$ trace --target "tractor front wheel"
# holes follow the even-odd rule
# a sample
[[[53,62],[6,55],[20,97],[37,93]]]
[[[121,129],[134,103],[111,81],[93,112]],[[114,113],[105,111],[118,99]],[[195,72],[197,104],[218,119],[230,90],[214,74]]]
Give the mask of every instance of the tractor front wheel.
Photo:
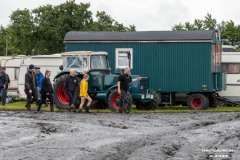
[[[159,104],[161,100],[160,95],[155,92],[153,92],[153,100],[145,103],[143,103],[140,101],[136,102],[135,104],[137,109],[150,110],[155,110],[157,109]]]

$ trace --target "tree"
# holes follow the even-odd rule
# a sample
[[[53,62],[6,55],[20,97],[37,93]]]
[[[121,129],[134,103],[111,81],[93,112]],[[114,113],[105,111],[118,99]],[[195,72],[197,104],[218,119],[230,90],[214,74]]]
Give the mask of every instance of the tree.
[[[181,23],[178,24],[173,26],[172,29],[173,30],[178,31],[182,31],[186,30],[184,31],[193,30],[211,30],[216,28],[217,27],[217,23],[216,19],[212,18],[211,14],[207,13],[207,15],[206,15],[204,20],[196,19],[194,21],[192,25],[190,22],[185,22],[184,25]]]
[[[235,26],[234,22],[230,20],[231,21],[229,21],[223,24],[225,25],[221,27],[222,29],[221,28],[221,33],[222,39],[225,39],[225,44],[231,45],[234,46],[239,45],[240,37],[239,33],[240,34],[238,27],[239,29],[240,27],[240,26]]]
[[[0,54],[4,54],[5,47],[1,47],[6,45],[6,37],[9,41],[9,48],[8,50],[10,54],[23,54],[27,55],[38,54],[46,54],[59,53],[64,51],[63,39],[66,33],[73,30],[78,31],[134,31],[137,29],[133,24],[127,27],[113,19],[110,15],[103,11],[97,11],[96,18],[95,22],[92,12],[88,9],[90,8],[90,3],[75,3],[75,0],[67,0],[66,2],[56,6],[48,5],[41,6],[32,10],[31,11],[27,9],[21,10],[17,10],[12,13],[10,17],[11,21],[9,26],[0,30]]]
[[[6,29],[2,26],[0,26],[0,54],[1,56],[5,55],[6,51]]]
[[[128,26],[130,27],[125,27],[123,24],[118,22],[112,18],[110,17],[112,16],[105,14],[107,13],[103,11],[101,12],[98,11],[96,15],[97,21],[96,20],[93,24],[93,26],[92,30],[97,31],[135,31],[136,29],[137,28],[133,25]]]
[[[11,21],[10,25],[6,30],[6,36],[9,46],[9,53],[12,54],[22,54],[27,55],[31,54],[34,43],[34,41],[32,41],[34,27],[32,19],[32,16],[29,10],[27,9],[23,9],[25,10],[17,10],[12,13],[10,17]]]
[[[217,25],[217,23],[216,19],[212,18],[211,14],[207,13],[207,15],[206,15],[204,20],[203,21],[203,29],[207,30],[211,30],[216,29]]]
[[[207,13],[207,14],[203,20],[197,19],[195,19],[193,24],[189,23],[190,22],[185,22],[184,25],[181,23],[178,24],[173,26],[172,29],[172,30],[177,31],[196,30],[206,30],[219,29],[221,33],[221,37],[223,41],[223,45],[224,44],[235,46],[237,47],[236,51],[240,51],[240,25],[235,25],[233,21],[231,20],[226,22],[224,21],[220,22],[222,23],[217,23],[216,19],[215,19],[210,15],[212,14]]]

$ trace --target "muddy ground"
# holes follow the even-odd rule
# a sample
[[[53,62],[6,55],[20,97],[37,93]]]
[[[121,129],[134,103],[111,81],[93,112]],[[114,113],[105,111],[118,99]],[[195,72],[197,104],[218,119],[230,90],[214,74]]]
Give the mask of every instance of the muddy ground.
[[[96,113],[88,114],[68,113],[30,112],[0,112],[0,159],[8,160],[17,159],[55,159],[59,160],[72,159],[111,159],[115,160],[128,159],[132,160],[165,159],[175,160],[208,159],[240,159],[240,112],[222,113],[175,113],[143,114]]]

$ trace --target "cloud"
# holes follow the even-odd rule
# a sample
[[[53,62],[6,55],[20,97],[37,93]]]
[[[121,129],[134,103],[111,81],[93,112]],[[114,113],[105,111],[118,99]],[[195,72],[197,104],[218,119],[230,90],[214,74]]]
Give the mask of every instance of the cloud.
[[[204,16],[208,13],[212,14],[213,18],[216,18],[218,22],[230,20],[233,20],[236,24],[240,24],[240,17],[239,19],[240,12],[239,8],[240,4],[240,0],[231,0],[227,1],[221,0],[203,0],[199,1],[187,0],[125,0],[83,0],[75,0],[78,4],[81,2],[86,3],[90,2],[91,6],[90,9],[93,13],[95,15],[97,11],[104,11],[117,21],[126,25],[130,25],[134,24],[137,28],[137,30],[171,30],[171,26],[173,26],[181,22],[183,23],[187,21],[193,22],[194,19],[204,19]],[[19,9],[17,8],[23,9],[25,8],[32,9],[36,8],[42,5],[50,4],[55,5],[66,2],[66,0],[43,0],[39,1],[27,0],[22,1],[18,0],[12,0],[8,1],[4,0],[0,0],[0,25],[6,26],[9,22],[9,17],[12,11]]]

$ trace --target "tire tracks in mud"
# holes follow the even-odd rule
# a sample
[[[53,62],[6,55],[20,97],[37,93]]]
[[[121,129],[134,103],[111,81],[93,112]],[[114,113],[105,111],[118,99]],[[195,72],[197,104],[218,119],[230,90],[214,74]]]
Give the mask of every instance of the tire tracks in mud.
[[[120,135],[123,140],[112,143],[104,143],[93,149],[84,143],[88,140],[83,141],[83,146],[79,148],[82,152],[78,156],[84,153],[84,159],[111,159],[115,160],[136,159],[197,159],[209,159],[208,154],[202,152],[202,149],[212,149],[215,147],[220,148],[225,146],[240,149],[236,141],[240,141],[240,132],[234,127],[238,127],[234,124],[240,120],[240,113],[196,113],[150,114],[139,115],[139,114],[122,115],[118,114],[94,114],[88,115],[84,114],[60,113],[50,114],[52,113],[20,112],[1,112],[1,117],[18,117],[31,122],[26,122],[28,128],[38,128],[40,135],[46,137],[56,133],[71,136],[70,133],[73,132],[79,133],[78,128],[75,132],[74,128],[83,125],[81,124],[89,125],[93,128],[105,130],[109,132],[124,132],[124,134]],[[133,132],[139,133],[130,136],[126,134]],[[55,148],[56,151],[61,150],[61,146],[60,148]],[[209,142],[204,142],[208,139],[209,137]],[[78,122],[78,126],[74,124]],[[64,158],[68,158],[66,154]],[[7,122],[2,122],[6,125]]]
[[[131,159],[145,159],[144,156],[136,158],[135,152],[142,149],[142,154],[145,149],[155,145],[155,158],[154,156],[149,159],[171,159],[175,158],[184,159],[209,159],[209,155],[202,152],[202,149],[211,149],[213,146],[205,146],[206,148],[199,148],[198,154],[197,156],[191,153],[185,153],[184,158],[176,154],[182,149],[180,148],[186,148],[187,145],[191,145],[191,143],[187,137],[185,137],[186,132],[198,130],[204,128],[204,129],[209,128],[211,134],[211,127],[215,125],[219,125],[219,124],[232,122],[240,120],[240,115],[238,114],[234,116],[226,117],[222,119],[220,114],[218,117],[211,117],[210,121],[205,120],[197,122],[190,123],[182,124],[184,125],[178,124],[169,124],[172,126],[176,127],[170,135],[169,132],[162,133],[160,134],[154,133],[150,135],[129,139],[116,145],[116,144],[112,146],[110,150],[111,150],[109,154],[105,154],[102,158],[98,157],[103,160],[106,159],[120,160]],[[226,141],[230,141],[237,137],[240,141],[240,132],[236,130],[236,134],[230,133],[232,135],[220,134],[218,139],[211,144],[219,146],[223,146]],[[235,148],[239,147],[239,145],[235,143]],[[156,148],[160,148],[157,151]],[[169,139],[169,141],[166,140]]]

